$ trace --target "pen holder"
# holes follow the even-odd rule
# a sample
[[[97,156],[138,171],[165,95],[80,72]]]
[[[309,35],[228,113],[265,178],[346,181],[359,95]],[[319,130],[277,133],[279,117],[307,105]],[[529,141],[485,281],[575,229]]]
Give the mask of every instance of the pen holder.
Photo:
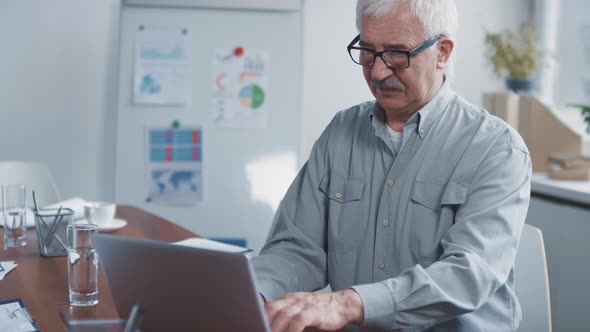
[[[61,208],[59,209],[40,209],[35,212],[35,222],[38,246],[40,255],[45,257],[58,256],[67,256],[67,226],[71,224],[74,211],[68,208]]]

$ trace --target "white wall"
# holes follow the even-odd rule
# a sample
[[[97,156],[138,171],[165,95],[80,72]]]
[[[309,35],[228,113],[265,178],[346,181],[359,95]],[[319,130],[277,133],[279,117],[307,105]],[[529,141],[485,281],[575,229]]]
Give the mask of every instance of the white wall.
[[[313,144],[336,112],[366,100],[373,98],[364,80],[360,67],[352,63],[346,51],[346,46],[358,32],[355,26],[355,0],[306,0],[305,4],[304,19],[304,35],[302,123],[302,130],[300,152],[300,163],[303,164],[308,157]],[[453,85],[455,90],[474,103],[481,104],[483,91],[496,91],[504,89],[503,81],[494,76],[491,67],[484,56],[484,28],[495,31],[516,27],[522,21],[532,18],[531,1],[527,0],[516,1],[510,0],[457,0],[460,28],[456,46],[455,79]]]
[[[0,0],[0,43],[2,50],[0,61],[0,148],[0,160],[32,160],[48,164],[54,176],[61,194],[65,198],[75,195],[90,199],[112,199],[113,193],[115,131],[114,82],[117,27],[119,0],[53,0],[49,1],[27,0]]]
[[[307,160],[313,144],[337,111],[344,109],[363,101],[374,99],[363,78],[361,67],[352,62],[345,48],[358,33],[355,26],[355,10],[356,0],[305,0],[303,17],[303,78],[302,87],[301,138],[299,161],[301,165]]]
[[[570,0],[566,1],[560,1],[560,17],[558,25],[558,44],[556,57],[559,64],[559,70],[556,91],[557,95],[556,99],[560,105],[579,103],[590,104],[590,1],[586,0]]]
[[[544,54],[551,55],[557,55],[558,26],[559,18],[560,0],[533,0],[536,31],[538,35],[538,47]],[[557,76],[557,60],[556,56],[545,56],[543,59],[543,64],[539,69],[537,75],[537,94],[544,103],[551,105],[555,104],[555,91]]]

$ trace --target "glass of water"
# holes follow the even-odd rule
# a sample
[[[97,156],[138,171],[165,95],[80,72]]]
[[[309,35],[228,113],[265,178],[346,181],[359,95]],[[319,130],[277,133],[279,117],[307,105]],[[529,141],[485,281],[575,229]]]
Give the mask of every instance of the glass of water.
[[[3,236],[5,248],[12,247],[21,247],[27,245],[26,228],[26,190],[24,185],[8,185],[2,187],[2,208],[4,223]]]
[[[68,247],[68,271],[69,293],[69,298],[71,306],[91,306],[98,304],[98,255],[94,247],[93,242],[92,235],[98,231],[98,227],[93,224],[79,223],[75,223],[67,226]]]

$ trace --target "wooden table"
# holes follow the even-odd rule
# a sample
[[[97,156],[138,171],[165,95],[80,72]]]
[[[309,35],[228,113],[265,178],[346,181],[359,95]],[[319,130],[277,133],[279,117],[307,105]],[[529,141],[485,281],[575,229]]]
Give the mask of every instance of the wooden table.
[[[88,307],[73,307],[69,306],[67,263],[65,256],[57,257],[41,257],[38,252],[36,231],[30,228],[27,232],[28,241],[26,247],[16,248],[0,249],[0,261],[14,260],[18,265],[15,269],[8,273],[0,283],[0,302],[6,300],[20,298],[40,328],[44,331],[64,331],[64,325],[59,315],[60,312],[71,319],[94,318],[118,318],[111,294],[102,270],[99,271],[99,302],[96,306]],[[197,235],[164,219],[137,208],[129,206],[117,206],[117,217],[128,221],[128,226],[111,233],[117,235],[171,242],[183,240]]]

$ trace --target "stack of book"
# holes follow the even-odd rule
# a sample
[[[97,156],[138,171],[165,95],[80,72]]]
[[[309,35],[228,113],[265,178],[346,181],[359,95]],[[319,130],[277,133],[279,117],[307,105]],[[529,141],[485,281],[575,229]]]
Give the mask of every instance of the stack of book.
[[[586,181],[590,180],[590,156],[563,154],[554,154],[549,157],[549,177],[558,180],[581,180]]]

